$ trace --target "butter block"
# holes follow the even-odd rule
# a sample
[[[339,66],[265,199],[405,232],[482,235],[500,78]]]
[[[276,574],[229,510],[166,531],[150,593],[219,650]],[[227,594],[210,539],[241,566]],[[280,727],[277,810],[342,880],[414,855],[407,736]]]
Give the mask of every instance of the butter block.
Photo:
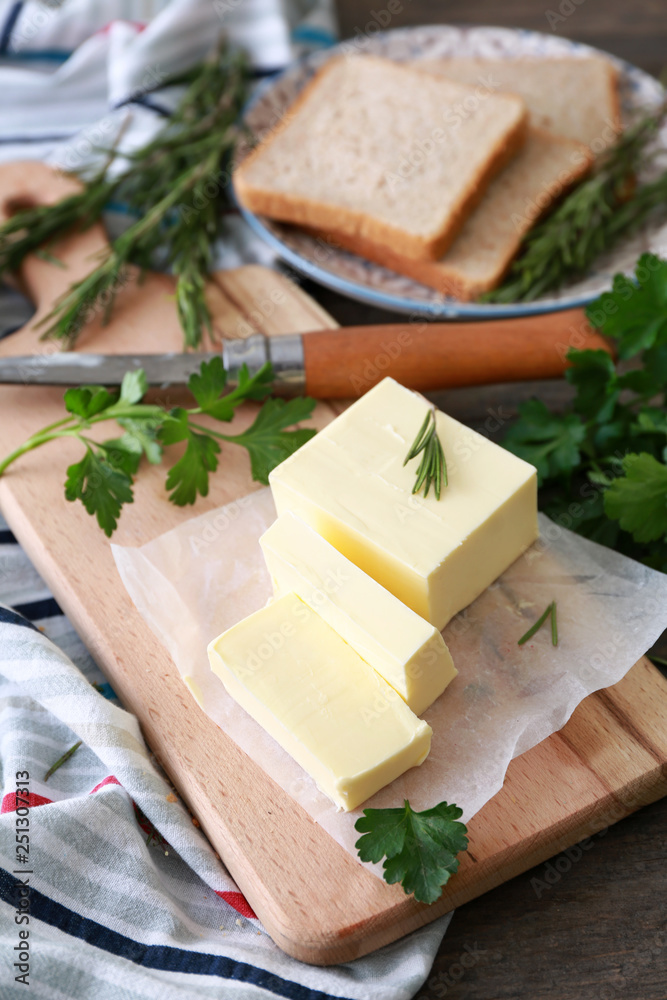
[[[212,671],[219,677],[230,695],[309,773],[320,789],[344,810],[351,810],[411,767],[422,763],[430,750],[431,728],[411,711],[401,698],[327,623],[295,594],[289,592],[228,630],[209,644],[208,653]]]
[[[387,377],[270,473],[269,479],[278,513],[290,510],[303,519],[345,556],[439,630],[499,576],[538,537],[536,468],[443,413],[436,412],[437,431],[446,457],[449,483],[437,501],[432,489],[428,497],[412,495],[419,459],[402,466],[427,412],[427,400]]]
[[[439,631],[350,561],[302,520],[287,510],[265,532],[260,542],[277,597],[293,591],[393,687],[417,716],[426,710],[457,674],[448,649]]]

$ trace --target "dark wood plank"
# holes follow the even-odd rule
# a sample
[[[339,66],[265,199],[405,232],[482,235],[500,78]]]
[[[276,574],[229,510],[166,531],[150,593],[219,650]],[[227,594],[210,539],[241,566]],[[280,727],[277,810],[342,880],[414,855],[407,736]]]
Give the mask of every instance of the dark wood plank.
[[[667,62],[667,21],[664,4],[658,0],[635,0],[631,3],[622,3],[617,0],[553,0],[537,4],[528,0],[507,0],[503,4],[474,0],[401,0],[400,9],[396,14],[389,14],[386,0],[336,0],[342,37],[354,36],[358,29],[363,32],[368,24],[379,19],[389,28],[432,23],[491,25],[535,30],[587,43],[606,50],[658,76]]]
[[[667,873],[664,862],[667,851],[667,800],[661,800],[582,843],[582,847],[561,854],[457,910],[426,983],[417,1000],[519,1000],[664,1000],[667,996],[667,916],[664,903],[667,893]]]

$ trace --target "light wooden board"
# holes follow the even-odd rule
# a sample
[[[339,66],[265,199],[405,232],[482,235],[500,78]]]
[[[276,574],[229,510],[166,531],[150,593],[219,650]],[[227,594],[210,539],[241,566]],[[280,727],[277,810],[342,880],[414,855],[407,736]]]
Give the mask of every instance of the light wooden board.
[[[295,958],[321,965],[351,960],[397,938],[521,872],[667,793],[667,728],[664,723],[667,683],[647,660],[640,661],[618,685],[586,698],[563,730],[511,763],[503,788],[469,824],[470,847],[439,902],[430,907],[415,902],[397,886],[387,886],[350,857],[197,708],[163,647],[146,627],[120,582],[107,540],[80,505],[65,502],[62,487],[65,466],[80,455],[74,442],[59,442],[24,457],[0,482],[0,508],[127,708],[138,716],[148,743],[275,941]],[[224,274],[212,289],[217,333],[294,332],[334,323],[313,301],[279,275],[253,266]],[[93,326],[82,344],[88,349],[152,351],[176,349],[181,341],[167,279],[156,276],[140,291],[129,287],[123,294],[114,331]],[[114,542],[138,546],[192,516],[192,510],[173,507],[166,498],[163,469],[147,466],[138,477],[135,505],[125,509]],[[0,454],[4,455],[32,432],[62,415],[62,391],[33,387],[0,387]],[[197,502],[196,514],[219,506],[252,490],[246,453],[228,446],[208,498]],[[0,354],[29,353],[42,348],[35,334],[28,329],[0,343]],[[44,290],[43,261],[26,269],[25,284],[35,295]],[[314,424],[322,426],[336,415],[333,406],[318,404]],[[84,254],[69,254],[70,277],[86,264]],[[249,407],[238,416],[238,430],[251,421],[254,411]],[[50,297],[62,277],[51,272]]]

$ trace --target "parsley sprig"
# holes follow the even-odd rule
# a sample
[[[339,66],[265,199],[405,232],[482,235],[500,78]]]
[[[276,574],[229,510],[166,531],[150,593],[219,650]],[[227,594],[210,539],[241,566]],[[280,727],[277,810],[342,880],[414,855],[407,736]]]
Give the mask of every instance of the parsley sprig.
[[[412,893],[418,901],[431,904],[441,896],[442,888],[459,866],[456,855],[467,848],[466,825],[457,821],[463,812],[455,805],[442,802],[432,808],[417,813],[405,799],[403,808],[377,809],[364,809],[364,815],[355,823],[355,829],[364,835],[355,843],[361,861],[378,863],[384,858],[383,877],[389,884],[400,883],[407,894]]]
[[[274,373],[269,363],[251,376],[245,366],[240,370],[237,387],[227,392],[227,372],[217,356],[189,378],[188,387],[198,406],[172,409],[141,402],[148,386],[142,369],[125,374],[119,394],[94,385],[68,389],[63,397],[68,416],[40,430],[0,463],[0,475],[25,453],[59,438],[76,438],[84,447],[84,458],[68,467],[64,493],[68,501],[80,500],[109,538],[115,530],[122,506],[133,502],[133,482],[143,456],[153,465],[162,462],[164,446],[185,442],[185,451],[168,471],[166,485],[172,503],[182,507],[209,493],[209,475],[218,469],[221,441],[240,445],[248,451],[254,480],[267,484],[269,472],[314,435],[314,429],[287,429],[311,416],[315,400],[300,397],[289,400],[268,397]],[[224,434],[204,425],[197,419],[205,415],[223,423],[231,421],[238,407],[246,401],[264,401],[252,425],[240,434]],[[101,442],[92,439],[87,432],[99,422],[114,420],[124,430],[121,436]]]
[[[519,406],[520,418],[503,440],[504,446],[537,467],[540,484],[540,506],[560,524],[665,572],[667,567],[667,261],[646,253],[637,262],[635,279],[617,274],[611,290],[587,307],[588,319],[602,333],[614,339],[621,365],[616,365],[606,351],[569,350],[566,377],[576,391],[572,407],[559,414],[535,398]]]

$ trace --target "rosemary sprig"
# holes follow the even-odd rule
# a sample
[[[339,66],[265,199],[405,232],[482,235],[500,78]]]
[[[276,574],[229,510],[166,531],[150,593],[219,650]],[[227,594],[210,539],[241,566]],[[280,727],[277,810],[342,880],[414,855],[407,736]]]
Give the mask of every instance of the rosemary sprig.
[[[107,164],[86,182],[83,190],[54,205],[19,210],[0,230],[0,274],[18,269],[26,256],[71,228],[85,229],[98,220],[111,197],[121,200],[138,220],[113,242],[87,277],[70,287],[43,322],[46,335],[61,340],[67,348],[73,346],[82,327],[96,311],[102,311],[104,322],[110,317],[116,293],[128,277],[131,264],[145,270],[159,262],[176,275],[176,303],[186,346],[198,346],[203,330],[212,324],[205,296],[206,276],[211,271],[213,246],[221,230],[232,152],[239,133],[238,118],[245,99],[248,73],[245,56],[231,51],[223,40],[213,57],[182,76],[163,85],[186,84],[187,89],[170,120],[155,138],[133,153],[123,154],[127,165],[121,175],[111,179],[108,168],[117,158],[117,150],[109,150]]]
[[[75,744],[70,747],[49,769],[46,773],[43,780],[45,782],[68,760],[70,759],[82,743],[82,740],[78,740]]]
[[[443,449],[436,430],[435,408],[431,407],[404,461],[403,466],[423,452],[422,457],[418,470],[415,483],[412,490],[413,495],[423,489],[423,495],[427,498],[431,485],[433,485],[436,499],[440,499],[442,486],[448,486],[447,468]]]
[[[625,131],[613,147],[599,157],[591,175],[574,189],[549,216],[532,228],[524,238],[521,251],[500,287],[482,296],[481,301],[499,303],[530,301],[561,286],[566,281],[584,275],[596,259],[622,237],[636,231],[653,211],[660,208],[667,212],[667,169],[652,181],[637,186],[635,179],[638,172],[658,151],[650,147],[667,112],[667,105],[659,109],[643,117]]]
[[[518,645],[522,645],[532,638],[543,625],[550,616],[551,619],[551,637],[553,646],[557,646],[558,640],[556,602],[552,601],[534,624],[518,641]]]

